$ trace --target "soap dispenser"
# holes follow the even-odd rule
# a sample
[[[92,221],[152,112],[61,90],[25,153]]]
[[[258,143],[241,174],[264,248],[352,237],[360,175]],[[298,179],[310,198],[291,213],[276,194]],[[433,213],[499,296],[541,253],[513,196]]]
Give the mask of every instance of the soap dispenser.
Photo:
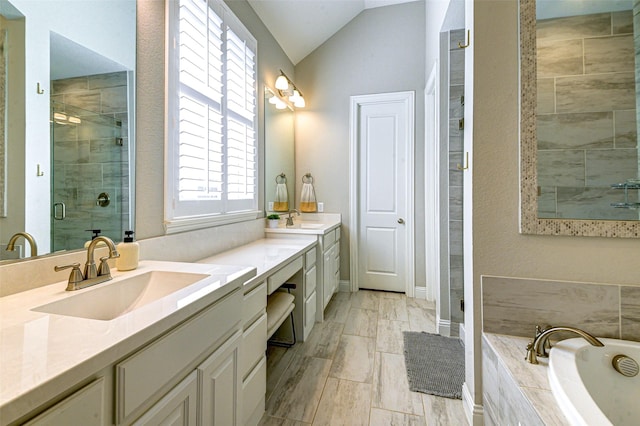
[[[129,230],[125,232],[124,241],[117,245],[117,249],[119,256],[116,260],[116,268],[120,271],[124,271],[136,269],[138,267],[139,257],[139,244],[133,240],[134,231]]]

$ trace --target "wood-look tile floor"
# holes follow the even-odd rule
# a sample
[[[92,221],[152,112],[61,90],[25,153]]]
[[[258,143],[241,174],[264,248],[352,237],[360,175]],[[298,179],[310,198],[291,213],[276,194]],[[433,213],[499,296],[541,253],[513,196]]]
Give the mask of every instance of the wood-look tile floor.
[[[270,346],[268,350],[266,412],[259,424],[264,426],[337,425],[437,425],[450,426],[467,425],[461,401],[409,391],[403,352],[403,330],[435,332],[435,305],[430,301],[408,298],[403,294],[362,290],[356,293],[336,293],[325,310],[325,323],[316,323],[307,341],[288,349]]]

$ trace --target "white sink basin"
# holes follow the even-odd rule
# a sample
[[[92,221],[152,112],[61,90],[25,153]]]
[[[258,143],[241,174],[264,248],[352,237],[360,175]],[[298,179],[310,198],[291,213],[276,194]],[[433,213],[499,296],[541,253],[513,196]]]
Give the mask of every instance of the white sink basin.
[[[61,300],[40,306],[32,309],[33,311],[98,320],[111,320],[186,287],[209,276],[204,274],[163,271],[153,271],[127,278],[123,278],[94,289],[79,290],[80,293]]]

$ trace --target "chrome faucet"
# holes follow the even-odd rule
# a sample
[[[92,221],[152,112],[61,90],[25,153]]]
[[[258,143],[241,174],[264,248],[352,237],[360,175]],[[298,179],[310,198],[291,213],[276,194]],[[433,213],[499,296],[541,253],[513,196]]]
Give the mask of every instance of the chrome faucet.
[[[84,269],[84,273],[80,271],[80,264],[76,263],[62,266],[55,266],[54,269],[57,272],[65,269],[72,268],[68,283],[66,290],[71,291],[82,289],[87,287],[107,281],[112,279],[108,262],[108,260],[119,257],[117,250],[113,241],[107,237],[103,236],[98,236],[92,240],[87,249],[87,260]],[[99,267],[97,267],[94,258],[94,251],[99,242],[104,242],[107,246],[109,250],[109,256],[101,257]]]
[[[17,240],[20,236],[24,237],[26,241],[30,244],[31,255],[32,257],[37,256],[37,245],[35,240],[33,236],[26,232],[18,232],[11,237],[6,247],[6,251],[15,251],[15,244]]]
[[[538,364],[537,357],[548,357],[547,348],[550,349],[549,336],[558,332],[571,332],[577,334],[585,339],[590,344],[597,347],[601,347],[605,346],[602,342],[592,335],[582,330],[573,327],[563,326],[550,327],[542,329],[538,326],[536,328],[536,337],[526,347],[527,352],[526,359],[529,363]]]
[[[294,224],[293,220],[292,213],[296,213],[297,216],[301,215],[300,214],[299,210],[293,209],[288,212],[288,216],[286,219],[286,226],[293,226]]]

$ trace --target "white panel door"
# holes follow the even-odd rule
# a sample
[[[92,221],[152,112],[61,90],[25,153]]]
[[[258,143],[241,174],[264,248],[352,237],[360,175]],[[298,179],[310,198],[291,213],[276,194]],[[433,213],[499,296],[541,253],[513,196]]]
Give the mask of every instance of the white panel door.
[[[408,200],[409,193],[408,188],[410,179],[408,163],[410,159],[409,149],[412,145],[412,119],[409,115],[412,108],[407,107],[408,100],[389,99],[387,95],[382,95],[380,100],[360,104],[356,116],[358,130],[357,153],[359,161],[358,172],[358,194],[357,198],[359,215],[358,238],[358,287],[362,288],[400,292],[407,292],[408,263],[414,261],[408,258],[407,241]]]

